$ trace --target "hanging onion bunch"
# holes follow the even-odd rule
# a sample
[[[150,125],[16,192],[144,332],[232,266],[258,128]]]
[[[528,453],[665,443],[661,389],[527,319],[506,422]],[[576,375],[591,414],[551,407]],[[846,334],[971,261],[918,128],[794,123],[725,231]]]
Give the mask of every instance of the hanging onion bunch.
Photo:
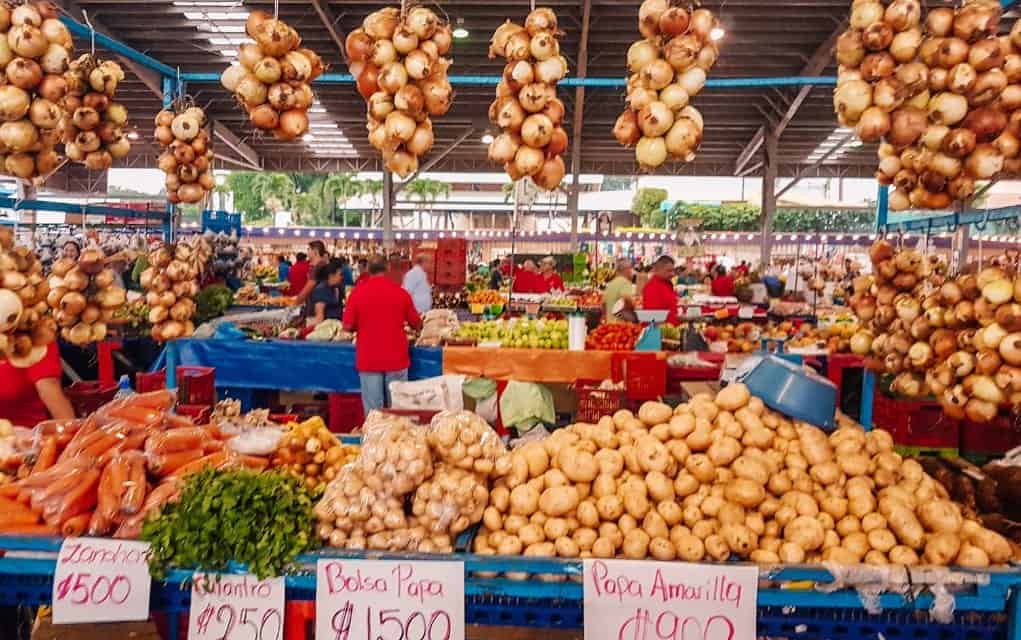
[[[717,59],[718,49],[710,34],[719,25],[716,17],[706,8],[694,9],[672,6],[670,0],[644,0],[639,11],[639,30],[644,38],[631,45],[627,55],[628,77],[626,107],[615,123],[614,136],[622,145],[629,146],[636,145],[636,160],[643,168],[653,169],[661,165],[669,158],[692,162],[703,138],[703,120],[700,112],[689,103],[704,87],[708,73]]]
[[[90,54],[84,54],[72,62],[64,76],[66,91],[62,104],[65,113],[64,132],[65,153],[69,160],[85,165],[88,169],[98,171],[110,168],[114,160],[124,158],[130,151],[132,145],[122,129],[127,124],[128,112],[124,105],[113,101],[118,83],[124,79],[124,73],[118,63],[111,60],[101,61]]]
[[[946,279],[914,250],[895,246],[881,238],[869,249],[875,276],[856,279],[851,304],[865,328],[850,339],[854,352],[876,358],[880,369],[895,376],[891,389],[907,397],[935,396],[949,417],[983,423],[993,420],[1001,410],[1021,408],[1021,276],[1014,269],[992,266],[975,273]]]
[[[206,118],[204,111],[199,107],[180,104],[173,109],[165,109],[159,112],[155,120],[155,139],[165,150],[158,160],[158,166],[166,175],[167,198],[170,203],[197,203],[203,200],[215,185],[212,169],[213,155],[209,134],[205,128]]]
[[[358,91],[367,103],[367,125],[369,143],[382,154],[386,168],[404,178],[418,170],[419,158],[431,151],[434,141],[432,118],[445,115],[451,107],[453,94],[447,75],[451,60],[445,57],[452,45],[452,29],[430,9],[420,6],[411,9],[402,17],[398,8],[389,7],[373,12],[364,19],[362,27],[351,32],[346,39],[346,51],[351,72],[357,80]]]
[[[502,79],[497,85],[496,99],[489,108],[489,120],[503,130],[489,146],[488,157],[492,162],[502,165],[513,181],[529,176],[537,186],[546,190],[554,190],[562,183],[566,170],[562,155],[567,150],[568,138],[562,126],[565,113],[564,103],[556,97],[556,84],[568,73],[567,61],[560,53],[556,15],[550,8],[542,7],[534,10],[527,16],[524,26],[507,21],[497,29],[492,37],[489,58],[500,56],[507,60]]]
[[[161,342],[192,335],[195,329],[192,319],[196,310],[195,296],[199,293],[198,279],[211,255],[210,245],[201,236],[189,241],[182,241],[174,245],[166,245],[152,251],[148,255],[150,266],[140,276],[140,283],[146,291],[146,303],[149,308],[148,320],[152,327],[151,334],[154,340]]]
[[[0,359],[5,358],[16,367],[28,367],[38,362],[45,354],[47,345],[56,339],[56,324],[51,316],[46,302],[50,284],[43,276],[42,264],[31,250],[24,246],[14,247],[14,234],[10,228],[0,228]]]
[[[92,245],[83,250],[77,261],[61,257],[51,265],[48,294],[46,300],[63,339],[78,346],[102,341],[107,336],[107,326],[117,312],[126,302],[126,291],[115,284],[116,279],[115,272],[106,266],[104,253],[98,246]]]
[[[1021,75],[1021,49],[1016,49],[1012,37],[997,38],[1002,8],[992,0],[970,0],[958,9],[939,7],[923,16],[919,0],[894,0],[886,7],[876,0],[854,2],[848,31],[841,35],[835,48],[840,70],[833,103],[841,125],[854,127],[856,135],[865,142],[881,141],[877,177],[881,184],[894,185],[889,202],[890,209],[940,209],[973,196],[976,180],[990,180],[1006,170],[1021,170],[1021,113],[1011,126],[1011,114],[1021,107]]]
[[[4,76],[0,86],[0,172],[26,180],[45,177],[57,169],[61,162],[54,148],[61,140],[60,124],[64,114],[61,104],[67,89],[62,75],[67,71],[73,46],[70,33],[60,21],[54,6],[47,1],[20,5],[13,9],[5,4],[0,7],[0,65]]]
[[[255,10],[248,15],[245,32],[256,42],[242,44],[239,50],[239,61],[226,69],[221,76],[222,85],[233,93],[248,114],[253,126],[264,131],[271,131],[278,140],[293,140],[303,135],[309,128],[308,109],[312,106],[314,98],[310,83],[326,70],[320,57],[312,50],[301,47],[301,38],[291,26],[263,11]]]

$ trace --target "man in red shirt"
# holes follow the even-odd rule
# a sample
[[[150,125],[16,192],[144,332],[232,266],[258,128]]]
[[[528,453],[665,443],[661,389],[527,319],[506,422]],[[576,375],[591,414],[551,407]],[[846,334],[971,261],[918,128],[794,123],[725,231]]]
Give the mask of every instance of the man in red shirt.
[[[387,262],[384,256],[372,256],[368,266],[369,278],[353,289],[344,310],[343,323],[346,330],[357,332],[356,345],[356,368],[359,372],[364,413],[390,405],[389,384],[394,381],[406,381],[410,362],[407,339],[404,330],[405,322],[415,328],[422,324],[409,293],[386,277]]]
[[[667,310],[666,322],[673,325],[679,324],[678,313],[678,296],[673,287],[672,280],[674,269],[674,262],[672,258],[664,255],[655,261],[651,268],[649,281],[645,285],[642,291],[642,310]]]
[[[543,282],[541,277],[538,272],[534,261],[527,259],[523,264],[521,268],[516,269],[512,288],[512,292],[529,294],[536,293],[542,293]]]
[[[289,285],[287,292],[287,296],[297,296],[304,288],[309,279],[309,273],[310,269],[306,253],[300,252],[296,254],[296,262],[290,267],[287,278]]]
[[[548,293],[552,291],[564,291],[564,284],[562,279],[556,272],[556,260],[551,256],[547,256],[541,260],[539,276],[537,283],[539,286],[539,293]]]
[[[721,265],[716,268],[716,276],[713,280],[711,286],[711,291],[712,295],[722,297],[734,297],[736,293],[735,279],[733,275],[729,274],[724,266]]]
[[[60,419],[70,419],[75,417],[73,408],[62,390],[61,381],[62,372],[58,348],[55,342],[47,346],[45,355],[38,363],[26,368],[16,368],[7,359],[0,359],[0,419],[5,419],[16,425],[31,427],[49,418]]]

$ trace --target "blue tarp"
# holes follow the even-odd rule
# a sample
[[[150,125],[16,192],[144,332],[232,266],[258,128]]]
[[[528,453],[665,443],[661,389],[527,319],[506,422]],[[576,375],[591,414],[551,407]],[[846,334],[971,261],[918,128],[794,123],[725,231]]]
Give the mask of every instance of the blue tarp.
[[[216,387],[302,391],[355,393],[360,391],[359,379],[355,367],[355,350],[353,345],[302,341],[247,341],[183,339],[175,341],[179,365],[215,367]],[[442,349],[437,347],[412,347],[409,379],[415,380],[442,375]],[[153,371],[164,368],[166,359],[166,347],[153,366]]]

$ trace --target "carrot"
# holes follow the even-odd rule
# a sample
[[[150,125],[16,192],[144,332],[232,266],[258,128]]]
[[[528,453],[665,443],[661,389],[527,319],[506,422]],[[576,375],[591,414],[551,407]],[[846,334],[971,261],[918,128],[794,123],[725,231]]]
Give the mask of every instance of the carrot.
[[[171,478],[183,478],[199,471],[206,467],[210,467],[219,468],[228,458],[227,451],[222,451],[210,454],[182,466],[166,477]]]
[[[117,468],[121,467],[120,460],[114,460],[103,471],[97,491],[97,505],[93,519],[101,523],[105,523],[108,528],[116,516],[120,503],[120,494],[116,491],[113,483]],[[90,533],[93,527],[90,523]]]
[[[154,489],[146,499],[140,512],[124,520],[114,534],[115,538],[126,538],[133,539],[139,537],[143,524],[149,515],[169,502],[176,500],[180,496],[181,484],[176,478],[169,478]]]
[[[129,458],[129,476],[119,509],[120,513],[127,515],[132,515],[138,512],[142,507],[146,492],[145,461],[141,454]]]
[[[111,494],[114,498],[114,502],[119,503],[122,496],[125,490],[125,486],[130,474],[130,468],[127,458],[122,455],[116,457],[107,465],[106,469],[110,477],[109,486]]]
[[[213,439],[211,439],[206,441],[203,445],[203,450],[206,454],[215,452],[222,451],[225,445],[222,441]]]
[[[190,417],[167,413],[165,417],[166,424],[168,428],[185,428],[194,427],[195,423]]]
[[[159,422],[164,414],[159,411],[141,406],[124,406],[113,410],[108,414],[112,417],[122,419],[129,422],[141,425],[153,425]]]
[[[160,477],[172,474],[176,470],[185,465],[202,458],[205,454],[202,448],[162,454],[156,454],[148,456],[149,467],[150,471],[155,475]]]
[[[172,392],[166,389],[138,394],[129,397],[126,401],[129,405],[164,411],[168,409],[174,405],[176,401],[176,395]]]
[[[58,478],[47,487],[33,496],[33,503],[38,502],[45,502],[55,497],[64,495],[82,479],[84,472],[78,470],[74,470]]]
[[[0,526],[0,534],[7,535],[22,535],[53,536],[59,534],[57,527],[44,524],[25,524],[21,525],[8,525]]]
[[[200,427],[190,427],[174,429],[152,435],[146,440],[145,449],[147,453],[165,454],[201,448],[203,442],[208,436],[207,432]]]
[[[82,450],[79,455],[89,458],[93,458],[97,459],[108,450],[118,444],[120,440],[116,435],[104,434],[103,437]]]
[[[17,498],[21,489],[18,484],[11,483],[4,485],[0,485],[0,497],[13,499]]]
[[[4,498],[0,500],[0,524],[30,524],[37,523],[39,518],[30,508],[14,500]]]
[[[85,433],[84,427],[71,441],[65,449],[58,460],[61,461],[77,456],[81,450],[104,438],[106,434],[98,429]]]
[[[88,523],[87,532],[89,536],[103,536],[108,534],[113,524],[111,520],[107,518],[97,510],[93,512]]]
[[[62,498],[55,506],[49,504],[44,510],[44,517],[47,521],[54,520],[61,524],[70,518],[87,511],[91,511],[96,505],[98,497],[96,489],[101,473],[95,469],[85,471],[79,483]]]
[[[233,466],[240,465],[252,469],[260,470],[265,469],[268,465],[270,461],[266,458],[255,456],[238,454],[233,456],[225,463],[217,468],[224,468],[228,466]]]
[[[41,447],[32,472],[40,472],[52,467],[56,461],[57,455],[57,439],[54,435],[45,438]]]
[[[77,537],[81,535],[86,531],[93,516],[93,512],[86,512],[66,520],[61,527],[61,534],[65,537]]]

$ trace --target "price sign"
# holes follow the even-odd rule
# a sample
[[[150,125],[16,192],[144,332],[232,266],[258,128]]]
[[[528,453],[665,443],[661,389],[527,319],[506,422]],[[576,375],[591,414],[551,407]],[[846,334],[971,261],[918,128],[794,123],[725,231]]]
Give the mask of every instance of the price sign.
[[[284,627],[285,584],[283,577],[260,580],[251,575],[211,574],[197,573],[193,576],[188,634],[189,640],[282,640]]]
[[[149,547],[147,543],[106,539],[82,538],[67,538],[63,543],[57,559],[52,596],[54,624],[70,624],[74,623],[136,621],[148,619],[151,581],[148,565]]]
[[[590,560],[584,560],[584,635],[587,640],[753,640],[756,636],[756,610],[758,571],[755,566],[713,565],[636,561]]]
[[[462,562],[400,561],[384,561],[324,559],[317,563],[316,640],[464,640],[464,570]]]

